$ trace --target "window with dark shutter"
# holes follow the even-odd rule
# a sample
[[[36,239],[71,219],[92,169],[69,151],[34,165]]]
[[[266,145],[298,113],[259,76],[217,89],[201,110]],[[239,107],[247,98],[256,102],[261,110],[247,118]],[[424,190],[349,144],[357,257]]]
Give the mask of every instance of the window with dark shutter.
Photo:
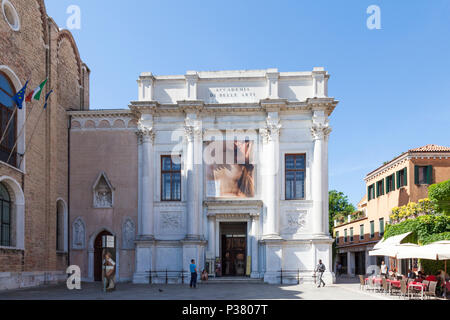
[[[428,184],[432,184],[432,166],[417,166],[416,164],[415,169],[415,184],[417,185]]]

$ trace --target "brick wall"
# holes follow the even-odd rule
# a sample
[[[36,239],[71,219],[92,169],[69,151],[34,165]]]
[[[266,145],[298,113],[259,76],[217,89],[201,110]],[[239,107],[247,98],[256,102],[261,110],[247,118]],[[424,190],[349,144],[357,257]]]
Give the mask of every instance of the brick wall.
[[[82,63],[74,39],[68,30],[61,31],[51,18],[48,18],[43,0],[10,0],[19,15],[21,27],[19,31],[13,31],[6,22],[2,14],[0,14],[0,64],[10,68],[23,84],[29,79],[29,90],[33,89],[48,76],[49,80],[39,102],[26,103],[26,111],[28,119],[25,132],[27,142],[26,167],[23,173],[0,162],[0,176],[8,176],[14,178],[22,187],[25,197],[25,250],[0,249],[0,272],[43,271],[64,270],[67,264],[67,254],[56,253],[56,202],[59,198],[68,203],[68,117],[66,111],[71,108],[79,110],[89,108],[89,73],[82,74]],[[47,110],[42,111],[44,96],[50,89],[54,89]],[[81,98],[80,86],[82,82],[85,88],[84,99]],[[36,131],[31,135],[36,123]]]

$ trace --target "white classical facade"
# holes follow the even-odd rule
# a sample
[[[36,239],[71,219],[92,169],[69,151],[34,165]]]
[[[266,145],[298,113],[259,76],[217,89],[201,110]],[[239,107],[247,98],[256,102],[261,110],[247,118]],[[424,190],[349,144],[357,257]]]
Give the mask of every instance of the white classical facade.
[[[149,271],[173,271],[170,276],[179,278],[177,271],[184,270],[187,277],[191,259],[195,259],[201,270],[210,264],[209,272],[214,273],[218,262],[223,274],[228,274],[230,266],[226,259],[235,248],[231,238],[236,237],[239,248],[246,251],[236,253],[233,268],[235,273],[261,279],[269,283],[279,283],[282,269],[284,282],[294,281],[299,273],[303,281],[312,281],[315,267],[320,258],[326,266],[325,281],[333,282],[331,245],[333,241],[328,232],[328,138],[331,131],[328,119],[338,102],[327,94],[328,73],[321,67],[308,72],[280,72],[276,69],[243,71],[203,72],[190,71],[180,76],[155,76],[150,73],[142,73],[138,81],[138,101],[131,101],[130,109],[137,122],[138,174],[138,214],[133,283],[148,283]],[[241,172],[251,171],[251,187],[243,193],[239,191],[235,196],[217,191],[233,187],[231,181],[210,180],[206,155],[217,156],[217,152],[208,153],[208,145],[218,141],[245,141],[245,149],[251,144],[253,164],[236,167]],[[179,193],[181,198],[176,201],[163,201],[162,156],[177,155],[181,158]],[[286,161],[290,155],[303,155],[304,166],[294,182],[297,194],[292,201],[292,190],[288,191]],[[244,183],[241,177],[235,184],[242,189]],[[237,261],[245,261],[244,272]],[[234,170],[234,166],[227,166],[228,170]]]

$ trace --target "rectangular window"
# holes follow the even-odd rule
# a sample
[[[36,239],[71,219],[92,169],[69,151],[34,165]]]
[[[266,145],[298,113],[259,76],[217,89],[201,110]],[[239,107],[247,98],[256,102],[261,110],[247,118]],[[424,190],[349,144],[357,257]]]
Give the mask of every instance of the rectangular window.
[[[360,240],[364,240],[364,225],[362,225],[364,224],[360,225]]]
[[[374,225],[374,221],[370,221],[370,238],[374,238],[375,234]]]
[[[377,182],[376,187],[376,191],[377,197],[384,195],[384,180],[381,180]]]
[[[375,184],[373,184],[368,187],[368,199],[369,201],[375,198]]]
[[[407,168],[404,168],[404,169],[397,172],[397,189],[401,188],[402,187],[407,185],[407,175],[406,177],[407,172]]]
[[[348,239],[347,238],[347,229],[344,229],[344,242],[346,243]]]
[[[181,156],[161,156],[161,201],[181,201]]]
[[[432,166],[415,166],[415,184],[419,185],[424,184],[432,184]]]
[[[353,242],[354,241],[353,232],[353,227],[351,227],[350,230],[350,242]]]
[[[339,242],[339,231],[336,231],[335,237],[336,239],[336,244],[340,243]]]
[[[285,184],[286,182],[285,191],[285,200],[301,200],[305,199],[305,166],[306,154],[290,154],[285,156]]]
[[[383,236],[384,234],[384,218],[380,218],[379,220],[380,236]]]
[[[395,174],[389,175],[391,176],[386,177],[386,194],[390,192],[395,190],[395,183],[394,185],[395,179]]]

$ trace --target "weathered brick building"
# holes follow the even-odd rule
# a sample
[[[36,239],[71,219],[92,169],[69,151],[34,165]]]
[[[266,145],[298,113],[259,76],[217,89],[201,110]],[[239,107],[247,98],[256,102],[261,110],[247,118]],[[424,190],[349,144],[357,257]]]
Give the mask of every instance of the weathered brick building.
[[[2,133],[6,130],[5,138],[0,147],[0,181],[2,212],[0,241],[0,289],[28,286],[65,278],[64,271],[69,262],[68,247],[69,192],[68,188],[69,156],[68,118],[67,110],[87,110],[89,106],[89,69],[81,60],[76,44],[70,32],[66,30],[61,30],[47,14],[43,0],[0,0],[0,88],[1,128]],[[15,105],[10,98],[29,80],[28,92],[48,78],[40,100],[24,103],[23,109],[14,114]],[[45,94],[52,89],[55,93],[50,97],[48,108],[43,110]],[[11,116],[14,116],[8,128],[6,124]]]

